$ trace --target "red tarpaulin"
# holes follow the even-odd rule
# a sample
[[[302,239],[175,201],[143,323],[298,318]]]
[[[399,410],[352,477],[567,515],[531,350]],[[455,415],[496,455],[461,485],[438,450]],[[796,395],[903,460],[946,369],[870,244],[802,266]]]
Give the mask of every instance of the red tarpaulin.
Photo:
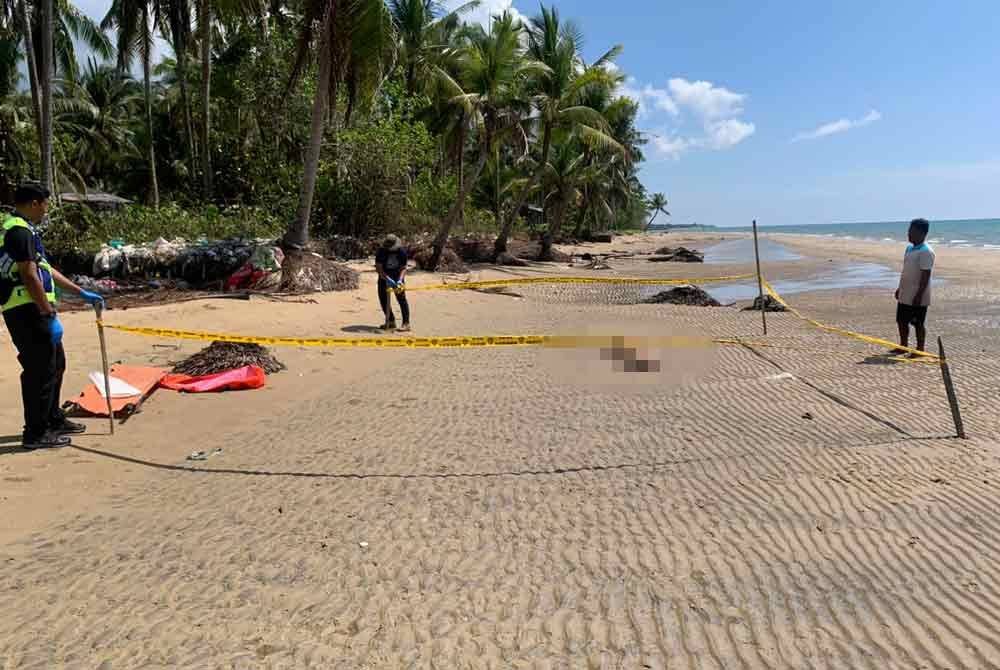
[[[180,374],[168,374],[161,380],[160,385],[166,388],[182,392],[197,393],[219,392],[223,391],[256,389],[264,387],[266,382],[266,374],[262,368],[257,366],[248,366],[241,368],[214,374],[194,377]]]

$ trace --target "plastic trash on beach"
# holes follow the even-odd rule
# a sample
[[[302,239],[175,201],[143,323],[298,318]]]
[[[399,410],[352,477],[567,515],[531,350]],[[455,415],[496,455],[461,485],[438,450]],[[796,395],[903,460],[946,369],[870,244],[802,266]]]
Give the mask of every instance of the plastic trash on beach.
[[[112,398],[126,398],[141,395],[141,391],[130,384],[113,376],[108,376],[108,383]],[[105,382],[105,377],[103,373],[94,371],[89,374],[89,378],[96,388],[102,398],[107,398]]]

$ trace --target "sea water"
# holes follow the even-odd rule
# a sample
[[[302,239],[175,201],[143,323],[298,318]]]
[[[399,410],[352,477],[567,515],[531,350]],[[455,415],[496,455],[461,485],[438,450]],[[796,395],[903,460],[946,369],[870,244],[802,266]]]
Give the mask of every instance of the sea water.
[[[763,225],[759,229],[762,234],[772,233],[801,234],[856,239],[906,242],[909,221],[888,222],[770,226]],[[960,247],[974,247],[1000,250],[1000,219],[978,219],[976,220],[931,220],[930,234],[928,240],[932,244]],[[718,229],[745,232],[752,229],[745,227]]]

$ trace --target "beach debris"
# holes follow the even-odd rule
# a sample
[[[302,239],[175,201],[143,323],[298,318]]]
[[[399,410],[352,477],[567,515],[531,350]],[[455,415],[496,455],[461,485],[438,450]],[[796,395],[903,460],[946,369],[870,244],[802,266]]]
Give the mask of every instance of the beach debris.
[[[700,252],[682,247],[673,248],[669,247],[664,247],[657,250],[654,255],[648,259],[651,262],[673,262],[704,263],[704,254]]]
[[[584,269],[595,270],[612,270],[611,266],[608,264],[604,258],[593,258],[588,264],[584,266]]]
[[[285,365],[278,360],[268,349],[258,344],[225,342],[215,341],[205,348],[175,365],[171,372],[196,377],[215,374],[248,366],[256,366],[261,368],[268,374],[273,374],[286,369]]]
[[[704,290],[692,285],[683,285],[656,294],[641,301],[646,304],[669,304],[693,306],[720,307],[720,303]]]
[[[453,249],[446,247],[442,252],[437,267],[435,271],[440,272],[467,274],[469,271],[465,263]],[[428,270],[434,252],[433,245],[427,245],[419,244],[408,249],[408,254],[414,261],[419,269],[424,270]]]
[[[770,295],[764,296],[763,302],[765,312],[786,312],[787,308]],[[742,311],[761,311],[761,297],[759,296],[754,299],[753,304],[744,308]]]
[[[196,451],[187,456],[187,460],[192,461],[205,461],[212,457],[223,453],[223,448],[217,448],[209,452],[201,451]]]
[[[503,252],[497,256],[496,262],[498,265],[516,267],[527,267],[528,262],[520,258],[514,256],[508,252]]]
[[[807,412],[803,414],[801,418],[807,420],[814,420],[815,417],[809,412]]]
[[[255,248],[249,260],[226,280],[225,291],[233,291],[239,289],[250,289],[261,291],[278,288],[281,281],[281,266],[285,255],[279,247],[263,245]]]
[[[794,380],[795,378],[793,374],[785,372],[772,375],[765,378],[766,381],[773,381]]]
[[[365,541],[361,541],[360,543],[359,541],[359,547],[363,549],[367,549],[369,547],[369,543]]]
[[[312,252],[304,251],[289,251],[282,267],[281,291],[291,293],[306,293],[353,290],[360,286],[360,273],[342,264]]]
[[[613,240],[613,234],[609,232],[599,232],[597,233],[592,233],[589,237],[589,241],[597,243],[611,243]]]

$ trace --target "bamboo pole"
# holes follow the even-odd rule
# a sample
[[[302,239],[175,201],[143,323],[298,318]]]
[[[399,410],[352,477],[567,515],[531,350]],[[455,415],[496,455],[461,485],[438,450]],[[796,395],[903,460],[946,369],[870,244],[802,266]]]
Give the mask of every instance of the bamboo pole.
[[[766,316],[766,305],[760,261],[757,224],[756,220],[753,220],[753,232],[754,246],[759,294],[762,322],[764,336],[766,336],[768,332]]]
[[[957,437],[961,439],[967,439],[953,382],[943,345],[942,339],[939,336],[938,341],[940,365],[950,408],[955,426]]]
[[[102,358],[102,367],[104,379],[105,394],[109,419],[110,432],[113,437],[115,432],[114,419],[114,413],[112,407],[112,400],[110,386],[110,374],[105,335],[102,319],[103,306],[100,302],[94,305],[98,331]]]

